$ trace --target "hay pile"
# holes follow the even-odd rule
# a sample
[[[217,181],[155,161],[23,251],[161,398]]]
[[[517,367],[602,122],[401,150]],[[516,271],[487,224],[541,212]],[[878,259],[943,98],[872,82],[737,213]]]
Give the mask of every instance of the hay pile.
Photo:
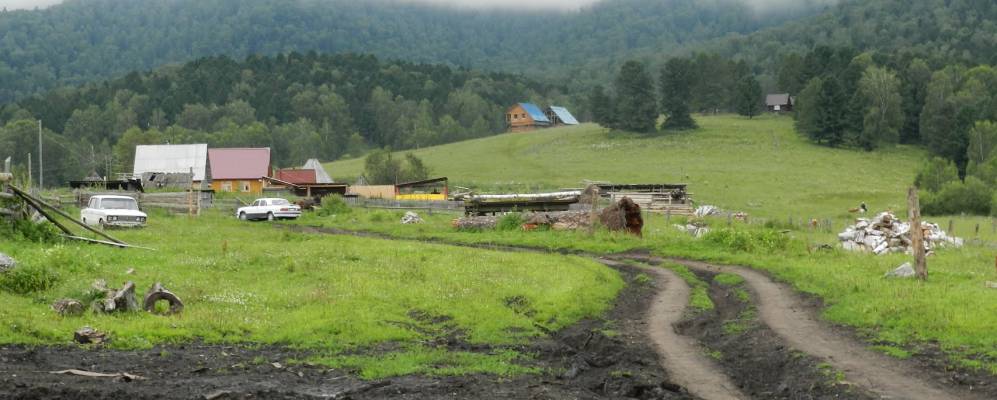
[[[878,255],[890,253],[911,253],[911,225],[898,219],[891,212],[882,212],[872,219],[859,218],[854,225],[847,227],[838,237],[844,249],[849,251],[870,252]],[[962,247],[963,239],[950,236],[937,225],[923,220],[921,225],[924,235],[924,248],[929,252],[936,248],[947,247]]]

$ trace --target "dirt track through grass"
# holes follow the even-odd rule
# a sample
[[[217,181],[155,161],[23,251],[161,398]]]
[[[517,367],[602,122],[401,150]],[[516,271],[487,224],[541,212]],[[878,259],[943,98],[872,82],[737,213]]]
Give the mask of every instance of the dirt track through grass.
[[[896,360],[869,350],[861,344],[834,332],[832,328],[818,319],[791,288],[777,283],[762,273],[748,268],[733,266],[721,266],[695,261],[670,258],[666,260],[694,269],[718,273],[732,273],[741,276],[757,294],[761,320],[795,349],[822,359],[844,374],[847,380],[885,398],[920,400],[983,398],[965,393],[956,393],[936,387],[916,377],[920,374]]]
[[[820,319],[791,287],[776,282],[763,273],[746,267],[717,265],[680,258],[663,258],[641,255],[622,254],[608,257],[616,261],[628,260],[656,264],[667,260],[693,269],[715,273],[726,273],[740,275],[757,294],[760,319],[794,349],[825,361],[835,369],[843,373],[848,381],[885,399],[926,400],[949,399],[985,399],[983,395],[950,388],[941,388],[917,377],[928,376],[901,362],[870,350],[862,343],[848,336],[835,332],[834,328]],[[460,246],[486,248],[492,250],[546,252],[542,249],[512,246],[494,246],[463,243],[453,243]],[[324,232],[336,234],[356,234],[390,238],[390,235],[364,233],[337,230]],[[591,257],[601,262],[608,261],[596,254],[577,251],[572,253]],[[667,315],[675,311],[668,308],[661,308],[651,314],[663,313]],[[679,342],[675,340],[664,342],[673,347]],[[675,366],[665,366],[670,373]],[[429,240],[436,243],[447,241]],[[713,381],[713,385],[718,386],[718,381]],[[665,302],[675,302],[666,298]],[[700,395],[707,399],[715,398]]]
[[[685,387],[690,393],[707,400],[740,400],[750,398],[739,391],[734,383],[712,362],[704,355],[704,351],[694,338],[680,335],[675,332],[674,325],[681,320],[689,302],[690,289],[684,280],[671,271],[659,268],[643,268],[646,272],[655,275],[657,281],[662,285],[659,290],[646,314],[647,332],[660,356],[660,361],[673,381]],[[602,262],[610,266],[619,266],[618,262],[603,259]]]

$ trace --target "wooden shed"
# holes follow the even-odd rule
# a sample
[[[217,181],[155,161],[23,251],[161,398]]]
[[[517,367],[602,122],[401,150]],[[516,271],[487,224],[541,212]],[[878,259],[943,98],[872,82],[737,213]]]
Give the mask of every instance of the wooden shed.
[[[692,200],[685,184],[610,184],[596,184],[600,190],[600,196],[614,202],[624,197],[629,197],[646,212],[675,215],[693,215],[694,211]]]
[[[770,94],[766,96],[766,105],[769,112],[781,113],[784,112],[792,112],[795,98],[786,93],[782,94]]]
[[[543,111],[537,106],[531,103],[517,103],[508,109],[506,113],[506,119],[509,132],[525,132],[535,130],[535,129],[548,127],[552,125],[551,121]]]
[[[401,200],[430,201],[446,201],[449,195],[448,188],[448,178],[443,177],[432,179],[402,183],[395,185],[395,200]]]

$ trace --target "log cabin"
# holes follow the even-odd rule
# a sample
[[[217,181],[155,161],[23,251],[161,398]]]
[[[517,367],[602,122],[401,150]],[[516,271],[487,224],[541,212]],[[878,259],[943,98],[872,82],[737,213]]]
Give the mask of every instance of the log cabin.
[[[506,119],[509,132],[525,132],[547,127],[552,125],[551,121],[539,107],[531,103],[518,103],[508,109],[506,113]]]

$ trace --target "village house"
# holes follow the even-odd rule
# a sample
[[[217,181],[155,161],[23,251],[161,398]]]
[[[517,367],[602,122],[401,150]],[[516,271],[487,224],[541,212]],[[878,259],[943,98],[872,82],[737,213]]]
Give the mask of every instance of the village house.
[[[509,132],[525,132],[547,127],[551,126],[551,122],[542,110],[534,104],[530,103],[519,103],[509,108],[506,113],[506,120],[509,128]]]
[[[221,148],[221,149],[208,149],[209,164],[212,176],[211,188],[219,192],[237,192],[257,194],[262,194],[266,179],[271,176],[272,168],[269,148]]]
[[[545,109],[545,114],[554,126],[568,125],[578,125],[579,123],[575,117],[564,107],[556,106],[550,106]]]
[[[207,160],[208,148],[207,144],[194,144],[168,145],[137,145],[132,174],[135,179],[141,179],[142,186],[146,188],[181,187],[188,187],[192,184],[199,185],[203,182],[211,179]]]
[[[766,98],[766,104],[769,112],[781,113],[786,112],[784,113],[792,112],[795,98],[790,96],[787,92],[782,94],[769,94]]]

